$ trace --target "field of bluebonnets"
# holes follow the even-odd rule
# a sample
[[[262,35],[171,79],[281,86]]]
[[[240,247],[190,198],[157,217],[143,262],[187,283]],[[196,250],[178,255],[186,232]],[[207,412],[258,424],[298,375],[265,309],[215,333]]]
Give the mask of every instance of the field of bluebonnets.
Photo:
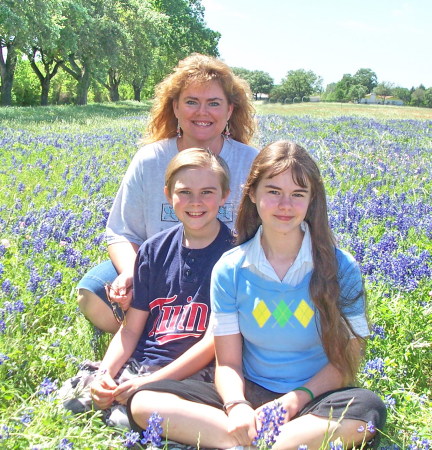
[[[120,105],[92,105],[85,107],[57,107],[0,110],[0,449],[50,449],[121,448],[128,445],[124,433],[105,427],[97,410],[77,417],[66,413],[56,399],[56,392],[65,379],[75,374],[81,360],[101,358],[108,336],[100,336],[77,311],[74,286],[87,269],[107,257],[104,239],[104,226],[113,198],[144,129],[147,105],[125,103]],[[397,120],[351,115],[329,117],[306,115],[260,115],[256,143],[259,147],[278,139],[291,139],[304,145],[318,161],[327,185],[331,223],[341,246],[351,251],[361,265],[367,287],[372,335],[359,376],[360,384],[377,391],[388,407],[388,422],[381,445],[386,448],[428,449],[432,441],[432,150],[432,119],[410,119],[410,109],[406,107],[406,116]]]

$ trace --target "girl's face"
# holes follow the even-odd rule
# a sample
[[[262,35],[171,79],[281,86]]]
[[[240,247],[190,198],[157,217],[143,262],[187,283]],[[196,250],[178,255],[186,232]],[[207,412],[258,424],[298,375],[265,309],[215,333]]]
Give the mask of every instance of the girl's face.
[[[233,110],[233,105],[229,104],[228,100],[221,86],[217,81],[213,80],[206,83],[195,83],[182,90],[178,100],[173,100],[174,113],[178,120],[179,124],[183,131],[183,137],[187,142],[187,147],[194,147],[211,148],[211,145],[217,138],[219,143],[220,136],[224,129],[230,117]]]
[[[307,188],[303,188],[296,184],[293,179],[291,169],[289,169],[271,178],[265,175],[259,182],[255,191],[250,194],[251,201],[256,204],[257,210],[263,225],[264,232],[287,234],[294,232],[300,231],[300,225],[306,216],[311,199],[311,191],[309,182]]]
[[[185,233],[192,233],[196,235],[204,236],[208,233],[211,234],[218,225],[217,218],[219,207],[224,205],[228,194],[223,194],[219,175],[208,168],[185,168],[178,171],[175,175],[175,180],[171,192],[165,187],[165,194],[172,206],[178,218],[183,224],[185,228]]]

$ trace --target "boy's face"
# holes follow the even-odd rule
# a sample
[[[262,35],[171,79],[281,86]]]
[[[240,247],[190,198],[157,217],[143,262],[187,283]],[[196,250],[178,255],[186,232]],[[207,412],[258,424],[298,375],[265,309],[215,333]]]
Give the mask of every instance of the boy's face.
[[[228,194],[223,194],[221,184],[220,177],[215,172],[208,168],[187,168],[179,170],[176,174],[171,193],[165,187],[165,195],[173,207],[178,218],[183,224],[185,228],[185,233],[190,232],[204,236],[208,233],[210,236],[218,225],[217,218],[219,207],[224,205]]]

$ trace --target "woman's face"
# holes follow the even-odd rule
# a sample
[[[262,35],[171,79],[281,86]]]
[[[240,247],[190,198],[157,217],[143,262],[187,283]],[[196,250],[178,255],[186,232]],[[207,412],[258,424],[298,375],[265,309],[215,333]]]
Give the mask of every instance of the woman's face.
[[[178,120],[180,126],[183,131],[183,139],[187,147],[195,146],[213,149],[214,144],[220,145],[220,137],[233,111],[233,105],[229,103],[227,98],[219,82],[213,80],[206,83],[195,83],[182,90],[178,99],[173,101],[173,105],[174,113]]]

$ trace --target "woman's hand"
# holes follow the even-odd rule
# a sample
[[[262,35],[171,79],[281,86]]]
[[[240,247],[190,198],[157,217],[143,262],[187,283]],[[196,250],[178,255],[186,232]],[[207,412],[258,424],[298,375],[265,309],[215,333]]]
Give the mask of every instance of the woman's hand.
[[[90,388],[91,396],[93,401],[97,407],[101,409],[105,409],[111,406],[115,399],[113,393],[117,386],[117,384],[110,375],[107,373],[103,375],[98,377],[91,383]]]
[[[120,273],[110,286],[109,291],[110,300],[119,304],[123,311],[127,311],[129,308],[132,301],[132,297],[133,289],[132,291],[133,281],[133,275],[129,275],[125,273]]]
[[[122,383],[118,386],[116,388],[113,392],[113,396],[116,401],[122,404],[126,404],[129,397],[140,387],[146,383],[146,377],[139,376],[141,377],[136,377]]]
[[[237,445],[244,445],[242,446],[250,445],[257,435],[257,431],[255,417],[255,412],[252,407],[246,404],[236,404],[228,411],[228,433],[237,440]]]

